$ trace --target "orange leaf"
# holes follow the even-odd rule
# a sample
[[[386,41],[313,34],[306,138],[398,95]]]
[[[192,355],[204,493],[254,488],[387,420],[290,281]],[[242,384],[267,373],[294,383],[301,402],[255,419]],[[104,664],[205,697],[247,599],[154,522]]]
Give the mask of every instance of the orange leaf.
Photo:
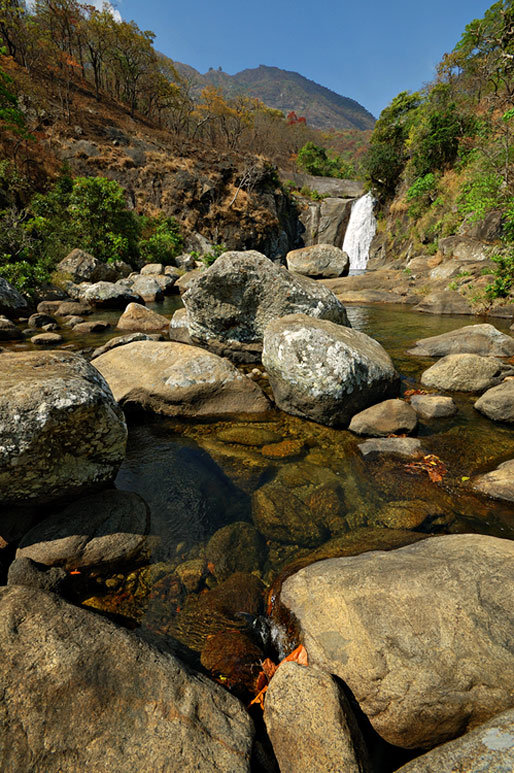
[[[278,667],[270,658],[266,658],[262,663],[262,671],[269,681],[273,677]]]
[[[77,570],[73,570],[68,573],[71,575],[77,575],[81,574],[81,572]]]
[[[207,565],[208,572],[213,575],[215,574],[215,567],[214,563],[210,562],[208,562]]]
[[[299,645],[296,649],[291,652],[282,662],[295,662],[303,666],[308,666],[308,658],[306,649],[303,645]]]
[[[265,685],[259,692],[249,705],[257,704],[260,705],[263,710],[264,710],[264,696],[266,692],[268,689],[268,685]]]

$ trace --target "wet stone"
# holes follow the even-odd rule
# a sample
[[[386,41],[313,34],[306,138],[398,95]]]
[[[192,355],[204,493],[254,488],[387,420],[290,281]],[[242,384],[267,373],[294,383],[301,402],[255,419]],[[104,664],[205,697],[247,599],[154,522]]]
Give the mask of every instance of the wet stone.
[[[247,446],[253,446],[258,447],[281,441],[281,436],[274,432],[266,429],[251,427],[245,427],[239,426],[220,431],[216,437],[220,440],[226,443],[232,443]]]
[[[212,570],[215,576],[220,580],[226,579],[235,572],[245,572],[250,573],[259,569],[262,565],[267,553],[264,538],[253,525],[245,522],[237,522],[221,528],[211,537],[206,549],[206,555],[209,562],[213,565]]]

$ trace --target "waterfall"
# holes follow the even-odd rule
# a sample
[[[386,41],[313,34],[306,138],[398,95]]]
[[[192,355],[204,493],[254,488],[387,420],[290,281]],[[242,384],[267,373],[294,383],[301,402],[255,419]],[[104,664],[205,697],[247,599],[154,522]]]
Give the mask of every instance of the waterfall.
[[[348,255],[350,259],[350,270],[365,269],[368,261],[370,246],[376,231],[377,224],[373,212],[375,200],[371,193],[369,193],[356,200],[352,206],[350,218],[344,239],[343,249]]]

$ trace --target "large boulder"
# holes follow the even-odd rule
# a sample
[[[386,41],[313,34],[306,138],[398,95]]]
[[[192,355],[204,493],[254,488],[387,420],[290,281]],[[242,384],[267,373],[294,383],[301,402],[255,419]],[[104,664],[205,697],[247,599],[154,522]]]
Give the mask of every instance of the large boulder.
[[[473,487],[479,491],[494,499],[503,500],[510,502],[514,502],[514,459],[501,463],[495,470],[477,477],[473,480]]]
[[[147,276],[143,275],[135,278],[130,289],[142,298],[146,302],[155,302],[162,301],[164,297],[164,293],[159,282],[152,276]]]
[[[387,437],[392,434],[410,434],[416,430],[418,422],[416,412],[407,402],[399,399],[391,399],[370,407],[353,416],[348,429],[357,434],[378,437]]]
[[[459,771],[470,773],[511,773],[514,769],[514,710],[509,710],[500,714],[489,721],[459,738],[442,745],[417,758],[398,769],[397,773],[455,773]]]
[[[197,347],[171,342],[140,341],[115,348],[94,359],[92,363],[106,379],[117,401],[125,407],[137,407],[164,415],[191,417],[265,413],[269,408],[269,403],[261,389],[251,380],[242,374],[229,361]]]
[[[284,411],[328,425],[346,426],[353,415],[375,403],[387,398],[396,396],[398,389],[398,376],[388,354],[378,342],[363,333],[327,320],[316,319],[302,314],[294,314],[271,322],[265,330],[262,361],[268,373],[277,405]]]
[[[100,281],[96,283],[86,287],[80,292],[80,299],[98,308],[117,309],[125,309],[128,304],[134,302],[143,303],[142,299],[139,295],[123,284],[113,283],[105,281]]]
[[[107,264],[100,261],[92,255],[83,250],[77,248],[73,250],[57,265],[57,271],[70,276],[71,280],[75,283],[85,282],[90,282],[111,281],[117,278],[117,272]]]
[[[138,303],[130,303],[125,310],[118,321],[117,326],[121,330],[145,332],[154,331],[161,331],[167,329],[170,323],[169,319],[146,307]]]
[[[193,338],[213,348],[223,345],[227,346],[256,345],[261,348],[265,327],[274,319],[293,313],[301,313],[317,318],[326,319],[341,325],[348,325],[345,309],[330,290],[313,280],[291,273],[256,251],[224,253],[215,263],[192,283],[182,298],[188,313],[189,332]]]
[[[514,379],[509,378],[497,386],[490,389],[485,392],[474,405],[476,409],[485,415],[491,420],[509,423],[514,423]]]
[[[423,357],[440,357],[452,354],[472,353],[473,354],[503,357],[509,357],[514,355],[514,339],[510,336],[503,333],[490,324],[477,324],[463,327],[440,335],[418,340],[413,348],[409,350],[408,354]]]
[[[140,556],[146,546],[149,527],[149,512],[146,504],[137,494],[124,491],[110,490],[97,493],[74,502],[58,513],[47,518],[31,529],[21,540],[16,557],[27,558],[46,566],[62,566],[69,570],[87,568],[109,567],[127,562]]]
[[[0,757],[4,771],[87,771],[91,773],[140,773],[144,771],[230,771],[244,773],[250,770],[250,758],[253,735],[252,723],[241,702],[205,677],[190,672],[170,652],[152,646],[134,633],[120,628],[98,615],[71,605],[55,595],[29,588],[10,586],[0,589],[0,687],[2,694]]]
[[[272,679],[266,694],[264,717],[266,728],[282,773],[336,773],[340,771],[347,773],[364,773],[371,770],[368,760],[363,739],[348,701],[341,689],[330,675],[317,668],[307,667],[291,662],[284,662],[278,669]]]
[[[127,433],[124,417],[103,377],[80,356],[69,352],[35,352],[3,353],[0,359],[0,380],[2,387],[0,398],[0,503],[47,502],[86,491],[112,480],[124,457]]]
[[[492,357],[485,357],[474,354],[452,354],[444,357],[422,373],[421,382],[424,386],[449,391],[474,392],[482,392],[500,383],[506,376],[514,374],[514,367]]]
[[[348,274],[349,266],[349,257],[343,250],[330,244],[317,244],[311,246],[298,249],[289,252],[286,257],[287,266],[289,270],[303,275],[315,278],[324,278],[339,277]]]
[[[424,297],[422,301],[414,307],[414,311],[436,314],[448,314],[455,315],[459,314],[469,315],[473,315],[474,311],[470,303],[459,293],[455,291],[442,291],[432,293]]]
[[[149,333],[135,332],[112,338],[104,344],[93,351],[92,359],[96,358],[110,350],[131,343],[138,341],[153,340],[155,341],[164,340],[160,333]]]
[[[314,563],[284,581],[280,601],[298,618],[310,662],[343,679],[377,732],[389,743],[406,748],[429,748],[453,738],[502,711],[514,707],[514,595],[505,591],[514,581],[514,542],[487,536],[471,534],[436,537],[388,553],[376,552]]]
[[[411,396],[410,404],[419,416],[424,419],[430,420],[436,418],[443,418],[453,416],[457,411],[457,407],[451,397],[439,395],[427,395],[419,394]]]
[[[28,304],[25,298],[6,280],[2,277],[0,277],[0,314],[10,317],[16,316],[27,312]]]

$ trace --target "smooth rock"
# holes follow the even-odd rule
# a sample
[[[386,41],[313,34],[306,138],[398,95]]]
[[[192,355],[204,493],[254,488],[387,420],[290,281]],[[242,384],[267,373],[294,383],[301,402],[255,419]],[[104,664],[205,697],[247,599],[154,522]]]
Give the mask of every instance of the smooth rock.
[[[244,707],[237,699],[205,677],[193,673],[162,647],[157,649],[135,633],[123,629],[94,613],[73,606],[54,595],[32,589],[12,586],[0,589],[0,663],[0,687],[2,695],[2,733],[0,737],[0,757],[4,771],[38,770],[53,773],[71,771],[140,773],[144,771],[230,771],[234,773],[249,773],[253,733],[252,723]]]
[[[397,773],[476,773],[512,773],[514,769],[514,711],[510,710],[498,715],[489,721],[457,739],[448,742],[415,759],[398,769]]]
[[[406,748],[429,748],[455,737],[514,705],[514,595],[505,591],[512,586],[514,570],[514,542],[476,534],[459,534],[431,538],[388,553],[377,552],[319,562],[307,567],[283,582],[280,601],[293,612],[299,623],[311,663],[343,679],[377,732],[389,743]]]
[[[60,566],[69,570],[87,568],[107,567],[137,559],[146,548],[149,525],[149,513],[145,502],[136,493],[114,490],[108,490],[84,498],[72,503],[60,512],[42,521],[28,532],[21,541],[16,554],[16,558],[29,558],[38,563],[47,566]]]
[[[193,344],[189,331],[187,311],[182,308],[175,311],[170,321],[168,333],[170,340],[183,343]]]
[[[0,277],[0,314],[10,317],[25,313],[28,308],[28,304],[25,298],[6,280],[2,277]]]
[[[271,322],[265,330],[262,361],[269,375],[271,385],[277,405],[284,411],[328,425],[345,426],[355,414],[382,399],[395,396],[398,391],[398,376],[388,354],[378,342],[363,333],[326,320],[317,319],[301,314],[295,314]]]
[[[36,563],[29,558],[20,557],[15,559],[9,566],[7,581],[7,585],[19,585],[53,593],[62,594],[68,584],[68,573],[65,569],[58,567],[52,567],[49,569]]]
[[[514,423],[514,378],[509,378],[497,386],[490,389],[485,392],[474,405],[476,409],[485,415],[491,420],[509,423]]]
[[[93,309],[89,304],[79,301],[65,301],[59,303],[58,307],[53,312],[58,316],[87,316],[93,313]],[[37,311],[41,305],[40,303]]]
[[[514,375],[514,367],[497,359],[473,354],[452,354],[442,358],[424,372],[421,377],[421,383],[427,387],[451,391],[474,392],[481,392],[499,384],[507,375]]]
[[[141,303],[142,300],[140,296],[122,285],[104,281],[100,281],[85,288],[80,295],[80,299],[98,308],[119,309],[125,309],[128,304],[132,302],[137,302]]]
[[[492,498],[514,502],[514,459],[500,464],[495,470],[475,478],[472,482],[474,488]]]
[[[162,291],[164,295],[169,295],[176,292],[175,284],[180,275],[177,271],[176,275],[172,274],[152,275],[152,277],[157,283]]]
[[[403,456],[411,458],[421,457],[424,453],[419,439],[411,438],[374,438],[369,439],[358,445],[358,449],[364,457],[383,454]]]
[[[509,357],[514,355],[514,338],[503,333],[490,324],[480,324],[467,326],[440,335],[418,340],[413,348],[408,350],[407,354],[423,357],[440,357],[452,354],[472,353],[473,354],[503,357]]]
[[[353,416],[348,429],[360,435],[369,435],[375,437],[386,437],[392,434],[410,434],[416,430],[418,422],[416,412],[408,403],[399,399],[392,399],[376,404]]]
[[[145,265],[141,268],[140,273],[142,276],[149,275],[159,275],[164,273],[164,268],[163,264],[159,263],[150,263]]]
[[[371,770],[367,757],[364,741],[348,701],[334,679],[327,673],[315,667],[307,667],[291,662],[281,664],[272,679],[266,694],[264,710],[264,719],[271,743],[282,773],[364,773]]]
[[[112,480],[125,454],[127,431],[123,414],[115,402],[107,384],[100,374],[80,356],[69,352],[25,352],[21,353],[3,353],[0,359],[0,379],[2,386],[0,397],[0,502],[44,502],[85,492]]]
[[[419,304],[414,307],[414,311],[437,314],[462,314],[471,315],[475,313],[472,307],[464,297],[457,292],[453,291],[433,292],[426,296]]]
[[[440,418],[452,416],[457,412],[457,407],[451,397],[447,397],[440,395],[413,395],[410,399],[410,403],[412,407],[421,418],[429,420],[435,418]]]
[[[56,333],[48,332],[36,335],[30,338],[31,343],[37,346],[54,346],[59,344],[64,340],[62,336]]]
[[[170,323],[169,319],[146,307],[137,303],[130,303],[125,310],[118,321],[117,325],[118,329],[145,332],[152,331],[161,331],[167,329]]]
[[[89,282],[111,281],[116,278],[116,272],[107,264],[100,261],[90,254],[83,250],[77,248],[73,250],[57,265],[57,271],[64,274],[68,275],[74,283],[79,283],[84,281]]]
[[[349,266],[349,256],[341,249],[331,244],[318,244],[298,249],[289,252],[286,257],[287,267],[290,271],[315,278],[322,277],[328,278],[333,277],[338,277],[348,274]]]
[[[164,294],[159,283],[151,276],[141,276],[136,278],[132,285],[132,292],[137,294],[146,302],[155,302],[162,301],[164,297]]]
[[[96,358],[112,349],[134,342],[150,340],[157,341],[163,340],[162,336],[158,334],[147,334],[139,332],[129,334],[112,338],[105,344],[94,350],[92,357],[92,359]]]
[[[208,345],[215,341],[227,344],[261,344],[266,326],[274,319],[293,313],[303,313],[314,318],[327,319],[340,325],[348,325],[345,309],[330,290],[313,280],[289,272],[256,251],[225,253],[193,283],[183,297],[188,316],[189,331],[192,337]]]
[[[39,313],[35,313],[30,316],[27,323],[29,328],[42,328],[48,324],[55,323],[55,319],[51,316],[47,314]]]
[[[88,321],[80,322],[74,325],[73,328],[74,333],[82,335],[86,335],[94,333],[102,333],[111,327],[110,323],[104,320],[94,320],[92,321]]]
[[[21,330],[10,320],[6,317],[0,315],[0,341],[6,341],[19,340],[23,339],[23,335]]]
[[[269,402],[260,388],[253,382],[242,375],[230,362],[199,348],[178,343],[142,341],[115,348],[93,360],[92,364],[102,373],[112,390],[116,400],[125,407],[137,407],[157,413],[173,416],[217,416],[241,414],[261,414],[269,410]]]
[[[183,295],[196,281],[205,271],[205,266],[200,268],[194,268],[183,275],[176,280],[175,285],[179,290],[180,294]]]

